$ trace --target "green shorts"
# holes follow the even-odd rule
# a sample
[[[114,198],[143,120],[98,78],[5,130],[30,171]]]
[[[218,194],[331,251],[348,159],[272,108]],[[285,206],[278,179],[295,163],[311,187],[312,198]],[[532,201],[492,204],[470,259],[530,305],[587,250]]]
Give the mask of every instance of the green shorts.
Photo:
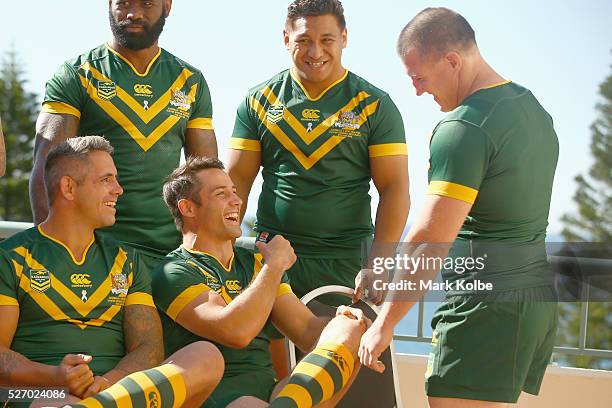
[[[253,396],[268,403],[276,382],[272,374],[264,372],[244,372],[246,373],[224,377],[210,396],[205,402],[202,408],[223,408],[240,397],[247,396]]]
[[[427,366],[425,385],[427,396],[457,398],[513,403],[517,401],[522,391],[537,395],[547,366],[550,361],[557,330],[557,304],[554,300],[554,287],[540,287],[507,291],[490,295],[485,300],[464,296],[448,297],[435,312],[432,322],[433,334],[432,347]]]
[[[323,286],[332,285],[340,285],[354,288],[354,281],[361,268],[361,258],[355,258],[330,259],[318,258],[311,258],[298,256],[297,261],[287,272],[293,292],[300,298],[315,289]],[[343,299],[342,304],[347,303]]]

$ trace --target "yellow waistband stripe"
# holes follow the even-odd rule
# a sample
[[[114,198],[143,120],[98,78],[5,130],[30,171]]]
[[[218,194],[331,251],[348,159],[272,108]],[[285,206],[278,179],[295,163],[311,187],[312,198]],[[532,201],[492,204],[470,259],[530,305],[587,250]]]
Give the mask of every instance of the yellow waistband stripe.
[[[448,197],[460,200],[472,204],[474,203],[478,193],[478,190],[469,187],[454,183],[445,181],[431,181],[428,187],[427,194],[432,195],[436,195]]]

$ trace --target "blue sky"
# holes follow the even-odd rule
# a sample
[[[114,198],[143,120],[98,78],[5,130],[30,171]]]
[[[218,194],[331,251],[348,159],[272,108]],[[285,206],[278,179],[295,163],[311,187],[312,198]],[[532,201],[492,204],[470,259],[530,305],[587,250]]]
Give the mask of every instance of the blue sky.
[[[409,147],[412,206],[409,222],[418,213],[426,187],[427,137],[442,115],[429,95],[417,98],[395,52],[395,41],[400,30],[418,11],[429,6],[447,6],[461,13],[473,26],[481,52],[491,65],[503,76],[529,88],[553,117],[560,142],[560,158],[554,185],[549,232],[561,231],[560,215],[574,210],[571,198],[574,191],[573,177],[588,170],[591,161],[589,153],[590,125],[595,118],[598,85],[610,72],[612,41],[612,2],[603,0],[579,1],[517,0],[512,2],[473,0],[429,2],[379,0],[375,2],[359,0],[344,0],[348,30],[348,44],[343,60],[346,67],[389,93],[403,115]],[[222,159],[233,125],[235,109],[249,88],[290,66],[290,59],[282,43],[282,30],[288,0],[210,2],[193,0],[176,0],[160,42],[161,46],[202,70],[211,88],[214,110],[214,122]],[[110,38],[107,16],[107,0],[21,0],[4,4],[0,53],[14,46],[20,57],[28,81],[28,89],[42,96],[45,82],[62,62],[98,45]],[[254,196],[260,191],[255,187],[248,213],[254,213]]]

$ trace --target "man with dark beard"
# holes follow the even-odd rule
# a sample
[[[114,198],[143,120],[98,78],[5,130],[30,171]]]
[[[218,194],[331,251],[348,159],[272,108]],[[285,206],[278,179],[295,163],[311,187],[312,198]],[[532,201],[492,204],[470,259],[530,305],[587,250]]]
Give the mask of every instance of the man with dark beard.
[[[179,163],[181,147],[188,156],[217,156],[216,141],[212,125],[212,105],[208,87],[201,72],[158,46],[158,39],[171,8],[172,0],[109,0],[109,18],[113,37],[111,41],[63,64],[47,84],[42,110],[38,119],[34,155],[34,167],[30,184],[30,193],[34,220],[37,225],[47,217],[48,207],[43,184],[44,162],[50,148],[70,137],[92,134],[104,135],[114,147],[116,163],[125,192],[117,207],[117,222],[109,231],[118,239],[138,248],[149,266],[155,265],[160,258],[178,246],[180,238],[161,197],[161,187],[164,179]]]

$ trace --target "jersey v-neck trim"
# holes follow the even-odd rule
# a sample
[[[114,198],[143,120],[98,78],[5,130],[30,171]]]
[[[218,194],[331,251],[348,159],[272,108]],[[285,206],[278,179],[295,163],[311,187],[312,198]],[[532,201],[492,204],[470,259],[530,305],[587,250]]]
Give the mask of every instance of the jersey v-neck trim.
[[[105,43],[106,48],[111,52],[117,56],[127,64],[133,71],[137,75],[141,77],[146,77],[148,74],[151,68],[155,62],[159,57],[161,53],[161,48],[160,46],[157,52],[148,65],[144,73],[140,73],[130,61],[125,57],[117,51],[112,48],[109,43]]]
[[[59,240],[44,232],[40,224],[37,227],[38,232],[44,237],[62,246],[68,253],[74,263],[79,266],[83,265],[86,259],[88,252],[90,248],[93,244],[95,240],[93,233],[91,240],[84,250],[82,258],[80,261],[77,261],[73,253],[69,247]]]
[[[203,251],[199,251],[191,249],[185,248],[185,247],[181,245],[181,249],[182,248],[186,251],[192,254],[196,254],[205,255],[210,257],[214,259],[226,272],[230,272],[231,270],[232,264],[235,257],[235,253],[233,252],[232,256],[230,259],[228,267],[224,267],[226,266],[215,256],[207,252]]]
[[[345,73],[337,80],[331,84],[320,93],[318,97],[314,98],[310,96],[310,95],[303,85],[296,76],[293,72],[293,67],[289,71],[291,77],[299,86],[302,90],[307,99],[312,102],[320,100],[328,91],[340,83],[344,81],[347,77],[349,72],[348,69],[345,69]]]

